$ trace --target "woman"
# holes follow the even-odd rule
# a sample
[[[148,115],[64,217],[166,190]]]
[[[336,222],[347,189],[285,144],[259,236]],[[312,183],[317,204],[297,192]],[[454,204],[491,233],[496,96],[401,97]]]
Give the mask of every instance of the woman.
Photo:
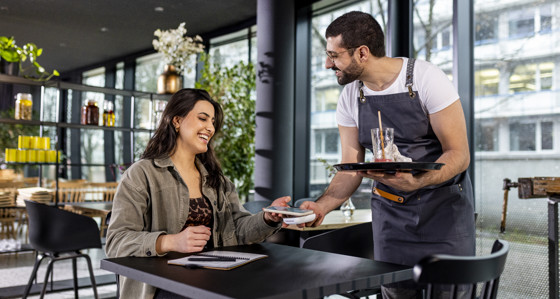
[[[224,177],[211,145],[211,139],[218,131],[222,124],[223,113],[219,104],[212,99],[206,91],[197,89],[182,89],[173,95],[163,113],[161,121],[143,154],[141,160],[135,163],[124,173],[115,195],[111,220],[107,235],[106,252],[108,257],[137,256],[161,256],[171,251],[186,253],[195,252],[210,248],[260,242],[277,231],[281,226],[282,219],[280,215],[262,212],[252,215],[241,207],[233,183]],[[163,291],[142,283],[120,276],[120,293],[123,298],[143,298],[162,297]],[[274,201],[271,205],[286,206],[291,197],[283,197]]]

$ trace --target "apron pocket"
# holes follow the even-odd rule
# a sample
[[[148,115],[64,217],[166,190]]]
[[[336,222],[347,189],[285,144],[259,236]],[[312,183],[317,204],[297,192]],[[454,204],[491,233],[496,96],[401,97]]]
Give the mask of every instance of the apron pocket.
[[[463,188],[461,184],[458,184],[427,191],[419,194],[420,201],[424,203],[419,205],[419,217],[418,230],[423,241],[447,241],[461,239],[468,236],[473,236],[475,231],[474,224],[474,213],[473,204],[467,193],[467,189]]]

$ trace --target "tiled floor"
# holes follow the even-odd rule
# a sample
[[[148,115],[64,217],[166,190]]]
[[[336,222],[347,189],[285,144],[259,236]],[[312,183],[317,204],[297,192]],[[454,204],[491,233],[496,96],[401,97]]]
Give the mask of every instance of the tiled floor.
[[[2,288],[17,286],[26,285],[33,268],[35,257],[34,252],[23,252],[16,254],[0,254],[0,298],[19,298],[22,296],[10,297],[6,297],[6,292],[2,293]],[[54,263],[54,281],[72,279],[71,260],[65,260]],[[111,274],[113,273],[99,269],[100,260],[107,257],[102,249],[90,249],[82,252],[88,253],[92,261],[95,276]],[[116,298],[116,284],[108,284],[110,285],[99,286],[97,290],[100,298]],[[85,277],[89,279],[89,274],[86,261],[83,258],[78,260],[77,265],[79,278]],[[73,290],[47,294],[44,298],[74,298]],[[93,292],[91,287],[79,289],[79,298],[93,298]],[[41,283],[43,281],[48,262],[48,260],[44,259],[38,272],[38,278]],[[39,298],[39,296],[35,295],[28,298]]]

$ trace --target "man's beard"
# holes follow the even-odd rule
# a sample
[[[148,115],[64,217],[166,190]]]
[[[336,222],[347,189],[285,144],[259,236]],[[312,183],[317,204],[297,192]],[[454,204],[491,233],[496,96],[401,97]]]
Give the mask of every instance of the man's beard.
[[[332,69],[336,71],[336,70],[340,71],[342,75],[339,77],[337,77],[337,80],[340,85],[345,85],[354,81],[357,80],[362,73],[363,71],[363,67],[362,69],[352,57],[352,63],[343,71],[335,67]]]

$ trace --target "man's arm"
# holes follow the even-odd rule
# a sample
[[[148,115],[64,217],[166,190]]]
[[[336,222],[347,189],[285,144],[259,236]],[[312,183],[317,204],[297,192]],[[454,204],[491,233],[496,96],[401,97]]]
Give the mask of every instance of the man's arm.
[[[363,178],[355,172],[337,172],[323,195],[315,202],[305,202],[299,207],[305,209],[312,209],[317,216],[315,221],[306,225],[309,226],[317,226],[321,224],[324,217],[327,213],[341,205],[344,201],[348,199],[359,186]],[[339,130],[342,152],[341,163],[350,163],[363,162],[364,158],[364,149],[360,144],[358,139],[359,132],[357,127],[347,127],[339,126]]]
[[[406,191],[413,191],[431,185],[439,184],[448,180],[467,169],[470,162],[470,156],[467,137],[465,120],[461,104],[459,100],[442,110],[429,116],[431,125],[442,146],[443,153],[435,162],[446,164],[439,171],[429,171],[418,175],[412,176],[410,173],[398,172],[394,175],[385,174],[377,172],[360,173],[364,176],[368,177],[399,190]]]

